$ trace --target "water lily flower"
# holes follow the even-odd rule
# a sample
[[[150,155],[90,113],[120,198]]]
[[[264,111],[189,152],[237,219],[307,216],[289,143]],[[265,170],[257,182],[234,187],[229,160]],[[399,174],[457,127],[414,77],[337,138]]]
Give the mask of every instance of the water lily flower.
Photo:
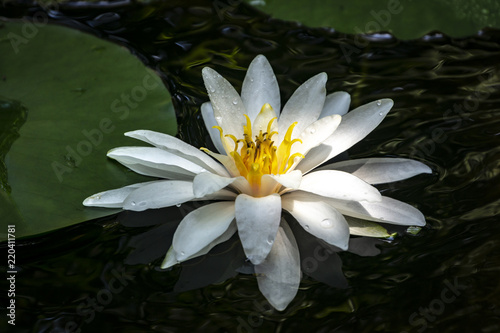
[[[277,80],[267,59],[260,54],[249,65],[240,96],[229,82],[211,68],[204,68],[202,73],[210,101],[201,106],[201,113],[217,152],[213,152],[205,148],[198,149],[172,136],[146,130],[131,131],[124,135],[149,143],[154,147],[122,147],[110,150],[108,155],[137,173],[163,179],[128,186],[96,194],[86,199],[83,205],[116,208],[138,211],[172,206],[195,200],[211,200],[215,201],[188,213],[180,223],[174,235],[172,245],[162,265],[166,268],[206,253],[216,245],[227,240],[237,231],[248,260],[253,264],[261,292],[277,310],[284,310],[295,296],[301,279],[300,256],[295,238],[281,211],[286,211],[310,234],[343,250],[348,249],[349,234],[380,237],[388,236],[387,231],[375,222],[414,226],[425,226],[425,219],[421,212],[407,204],[384,196],[372,185],[402,180],[418,174],[431,172],[430,168],[417,161],[401,158],[366,158],[321,165],[353,146],[379,125],[394,104],[391,99],[382,99],[361,106],[349,112],[350,96],[345,92],[326,94],[327,75],[322,73],[310,78],[297,89],[281,110],[280,93]]]

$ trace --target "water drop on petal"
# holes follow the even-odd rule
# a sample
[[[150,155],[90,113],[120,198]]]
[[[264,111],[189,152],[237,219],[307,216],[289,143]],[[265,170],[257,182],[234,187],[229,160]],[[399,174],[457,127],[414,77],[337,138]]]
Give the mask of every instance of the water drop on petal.
[[[321,221],[320,225],[324,228],[331,228],[333,225],[333,223],[331,219],[325,219]]]
[[[181,207],[181,203],[177,203],[179,204],[175,204],[176,207]]]
[[[238,103],[239,102],[235,99],[235,101],[234,99],[232,103],[234,104],[232,105],[237,105]]]
[[[274,237],[270,236],[269,236],[267,240],[268,245],[269,244],[273,244],[274,242]]]
[[[377,106],[381,106],[382,102],[381,100],[377,100],[376,102]]]
[[[311,133],[309,134],[313,134],[317,131],[315,130],[317,129],[311,128],[309,132]]]
[[[304,225],[304,229],[307,230],[311,229],[310,228],[309,225]]]
[[[135,200],[134,202],[133,200],[131,203],[132,206],[135,206],[136,204]]]
[[[180,253],[181,256],[184,256],[185,254],[184,250],[183,252],[182,250]]]

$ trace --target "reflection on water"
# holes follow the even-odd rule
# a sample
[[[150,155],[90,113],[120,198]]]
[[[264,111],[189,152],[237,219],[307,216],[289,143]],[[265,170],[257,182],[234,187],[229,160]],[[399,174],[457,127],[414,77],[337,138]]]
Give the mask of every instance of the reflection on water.
[[[351,157],[393,156],[415,158],[433,167],[434,176],[421,176],[396,184],[379,186],[384,194],[415,205],[426,215],[429,224],[416,235],[402,233],[392,241],[359,245],[357,253],[340,253],[329,256],[312,248],[312,254],[303,260],[304,277],[297,297],[283,313],[272,310],[258,290],[255,278],[248,267],[235,271],[243,261],[238,242],[225,244],[200,260],[165,272],[158,269],[177,223],[193,206],[186,205],[137,215],[127,212],[113,218],[84,224],[17,242],[17,331],[56,332],[112,332],[297,332],[427,332],[498,331],[500,294],[498,278],[500,268],[499,179],[500,80],[499,73],[500,31],[483,31],[472,37],[457,40],[435,32],[416,41],[404,42],[385,34],[366,38],[342,34],[325,29],[310,29],[286,22],[274,21],[244,5],[227,7],[222,16],[216,15],[211,1],[193,0],[188,3],[174,1],[155,5],[59,9],[50,13],[52,21],[82,29],[127,46],[147,64],[159,72],[174,98],[180,126],[179,136],[195,146],[207,145],[207,136],[199,114],[199,105],[208,100],[201,78],[201,67],[211,66],[240,88],[246,67],[256,54],[264,53],[273,66],[282,90],[282,99],[286,100],[301,82],[323,70],[328,73],[327,91],[344,90],[353,96],[353,107],[384,97],[392,98],[396,105],[384,122],[362,142],[349,151]],[[349,284],[344,290],[339,276],[322,274],[313,267],[322,265],[341,266]],[[18,7],[5,10],[8,16],[34,15],[38,9],[26,10]],[[199,267],[208,273],[200,278]],[[207,281],[215,284],[198,288]]]

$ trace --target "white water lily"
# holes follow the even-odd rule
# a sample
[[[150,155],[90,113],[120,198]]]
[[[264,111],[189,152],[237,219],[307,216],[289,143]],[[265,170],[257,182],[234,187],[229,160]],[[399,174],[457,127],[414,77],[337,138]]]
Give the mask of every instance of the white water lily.
[[[301,279],[300,257],[295,238],[282,215],[283,210],[289,212],[306,231],[318,238],[343,250],[348,248],[349,234],[378,237],[389,234],[375,222],[419,226],[425,225],[425,220],[420,211],[407,204],[381,195],[373,184],[398,181],[422,173],[431,173],[430,168],[417,161],[400,158],[373,158],[342,161],[316,168],[360,141],[382,121],[393,105],[390,99],[377,100],[348,112],[350,97],[346,92],[337,92],[327,96],[325,86],[327,79],[326,73],[318,74],[301,85],[288,101],[281,112],[280,93],[276,78],[267,59],[261,55],[253,60],[248,69],[240,96],[227,80],[210,68],[203,68],[203,78],[211,101],[201,106],[203,118],[217,152],[196,148],[172,136],[146,130],[131,131],[124,135],[149,143],[155,147],[122,147],[111,150],[107,155],[138,173],[164,179],[129,186],[96,194],[86,199],[83,205],[126,209],[139,211],[176,205],[195,200],[212,200],[216,201],[190,212],[180,223],[174,235],[172,245],[161,267],[166,268],[186,260],[205,254],[216,245],[227,240],[237,231],[247,258],[254,264],[260,290],[276,309],[283,311],[295,296]]]

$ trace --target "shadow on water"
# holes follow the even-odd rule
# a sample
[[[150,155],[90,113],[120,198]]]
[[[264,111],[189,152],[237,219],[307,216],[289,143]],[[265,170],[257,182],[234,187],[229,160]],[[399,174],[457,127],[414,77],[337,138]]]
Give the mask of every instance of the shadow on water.
[[[178,222],[195,204],[143,213],[138,217],[128,212],[102,220],[89,222],[17,242],[18,273],[16,283],[17,317],[16,332],[139,332],[425,332],[494,332],[500,329],[500,292],[498,276],[500,270],[499,177],[500,139],[500,31],[484,30],[472,37],[456,39],[434,32],[416,40],[402,41],[384,33],[362,37],[349,35],[326,29],[312,29],[292,23],[272,19],[246,5],[227,5],[218,11],[211,1],[194,0],[144,4],[107,5],[103,3],[85,7],[73,2],[48,11],[41,8],[17,5],[6,6],[3,15],[13,18],[47,13],[51,22],[83,30],[126,46],[144,62],[159,73],[173,96],[180,128],[179,137],[196,146],[207,146],[208,138],[199,114],[199,106],[208,99],[201,78],[201,68],[211,66],[240,89],[247,65],[261,52],[270,60],[280,84],[282,100],[286,100],[300,83],[322,70],[328,74],[327,92],[343,90],[351,94],[353,107],[381,98],[392,98],[396,105],[384,122],[362,142],[349,151],[351,157],[390,156],[414,158],[432,166],[434,174],[379,187],[384,194],[415,205],[426,215],[428,225],[416,235],[403,232],[392,241],[365,245],[374,256],[361,256],[362,246],[358,253],[339,253],[348,287],[343,289],[304,276],[298,295],[284,312],[273,311],[258,290],[255,277],[247,271],[235,272],[244,261],[239,243],[234,239],[218,247],[207,256],[165,272],[158,269]],[[319,255],[315,258],[317,265],[341,261]],[[207,272],[202,281],[196,267],[203,267]]]

